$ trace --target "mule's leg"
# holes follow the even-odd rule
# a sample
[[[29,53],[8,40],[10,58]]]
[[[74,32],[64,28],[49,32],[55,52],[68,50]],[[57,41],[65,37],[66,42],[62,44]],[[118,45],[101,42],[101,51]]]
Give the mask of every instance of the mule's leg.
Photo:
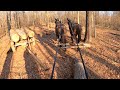
[[[66,47],[66,39],[65,35],[62,35],[62,39],[63,47]],[[64,48],[64,51],[66,51],[66,48]]]
[[[73,35],[71,35],[71,40],[73,44]]]
[[[72,44],[73,42],[73,37],[71,29],[70,31],[71,38]]]
[[[81,34],[78,34],[78,43],[80,43],[81,39]]]
[[[57,42],[59,42],[59,38],[57,36]]]
[[[59,35],[58,30],[59,29],[55,28],[55,32],[57,41],[57,43],[59,39]]]

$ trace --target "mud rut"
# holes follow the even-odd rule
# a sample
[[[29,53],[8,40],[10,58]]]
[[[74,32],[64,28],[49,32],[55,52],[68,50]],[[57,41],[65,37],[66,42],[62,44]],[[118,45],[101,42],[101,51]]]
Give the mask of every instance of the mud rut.
[[[10,46],[8,42],[9,42],[9,37],[4,37],[2,41],[6,41],[4,42],[2,42],[1,48],[4,48],[4,50],[1,50],[0,53],[1,56],[0,61],[0,78],[9,79],[49,79],[51,75],[52,67],[55,55],[55,49],[56,51],[55,42],[56,44],[54,29],[52,28],[53,29],[46,30],[46,29],[42,31],[43,35],[42,36],[38,34],[36,34],[36,39],[40,40],[38,41],[34,47],[33,45],[31,49],[34,54],[42,63],[46,69],[41,68],[43,67],[38,66],[31,54],[23,47],[22,46],[17,48],[17,51],[14,53],[9,51]],[[93,40],[92,44],[92,48],[86,49],[87,48],[82,49],[82,52],[83,58],[85,62],[88,75],[90,79],[101,78],[120,78],[120,61],[119,56],[116,52],[120,47],[119,40],[120,42],[120,37],[117,36],[117,40],[115,35],[114,37],[115,32],[111,37],[111,34],[108,34],[108,32],[102,34],[100,29],[97,33],[98,36],[96,40]],[[67,49],[66,53],[65,51],[61,49],[59,49],[58,54],[54,75],[54,79],[73,79],[74,69],[74,60],[80,58],[78,53],[77,53],[75,49]],[[69,35],[69,31],[68,34],[67,41],[69,42],[70,40]],[[109,36],[109,39],[105,37],[107,36],[105,35]],[[47,34],[44,32],[49,31]],[[114,42],[116,44],[114,44],[110,42]],[[100,46],[102,45],[103,47]],[[6,45],[7,43],[7,47]]]

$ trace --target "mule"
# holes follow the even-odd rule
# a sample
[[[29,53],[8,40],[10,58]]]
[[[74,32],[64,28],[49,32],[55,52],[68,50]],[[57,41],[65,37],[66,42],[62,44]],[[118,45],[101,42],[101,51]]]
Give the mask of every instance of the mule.
[[[64,24],[57,18],[56,20],[55,18],[55,32],[57,40],[59,43],[63,43],[66,44],[66,40],[65,33],[66,32]]]
[[[80,24],[76,23],[75,23],[69,19],[67,17],[67,19],[68,23],[67,21],[68,24],[71,36],[72,43],[78,43],[76,44],[80,43],[81,39],[82,27]]]

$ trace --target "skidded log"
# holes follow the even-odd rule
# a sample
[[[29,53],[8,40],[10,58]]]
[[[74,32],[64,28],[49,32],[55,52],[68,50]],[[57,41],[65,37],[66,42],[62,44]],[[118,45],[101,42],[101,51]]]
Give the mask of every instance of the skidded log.
[[[79,45],[79,48],[90,48],[92,46],[89,44],[80,43],[82,44],[71,46],[73,45],[68,44],[67,43],[65,47],[65,44],[54,44],[57,46],[61,45],[64,46],[60,48],[78,48]]]
[[[75,70],[74,68],[74,79],[86,79],[85,71],[82,63],[80,62],[76,62],[74,66]]]
[[[25,27],[24,29],[26,33],[29,37],[34,37],[35,35],[35,33],[31,30],[29,28]]]
[[[27,39],[27,36],[23,28],[19,29],[16,29],[16,31],[22,40],[23,39]]]
[[[18,42],[20,38],[16,31],[13,29],[11,29],[10,32],[10,37],[13,42]]]
[[[28,43],[27,40],[22,40],[17,43],[15,43],[16,48],[18,46],[22,46],[27,47]]]

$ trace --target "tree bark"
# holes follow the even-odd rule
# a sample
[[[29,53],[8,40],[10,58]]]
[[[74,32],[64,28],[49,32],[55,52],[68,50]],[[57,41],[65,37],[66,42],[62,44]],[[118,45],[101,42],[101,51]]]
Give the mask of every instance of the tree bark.
[[[7,19],[7,25],[8,29],[6,31],[6,35],[9,34],[11,27],[11,11],[10,11],[6,13]]]
[[[95,11],[93,11],[92,14],[92,37],[96,38],[94,37],[96,37],[95,24]]]
[[[78,13],[78,24],[80,24],[79,15],[79,10]]]
[[[84,42],[89,43],[91,42],[91,12],[90,11],[86,11],[86,29],[85,33]]]
[[[18,12],[16,10],[14,16],[15,24],[15,28],[19,28],[19,21]]]

